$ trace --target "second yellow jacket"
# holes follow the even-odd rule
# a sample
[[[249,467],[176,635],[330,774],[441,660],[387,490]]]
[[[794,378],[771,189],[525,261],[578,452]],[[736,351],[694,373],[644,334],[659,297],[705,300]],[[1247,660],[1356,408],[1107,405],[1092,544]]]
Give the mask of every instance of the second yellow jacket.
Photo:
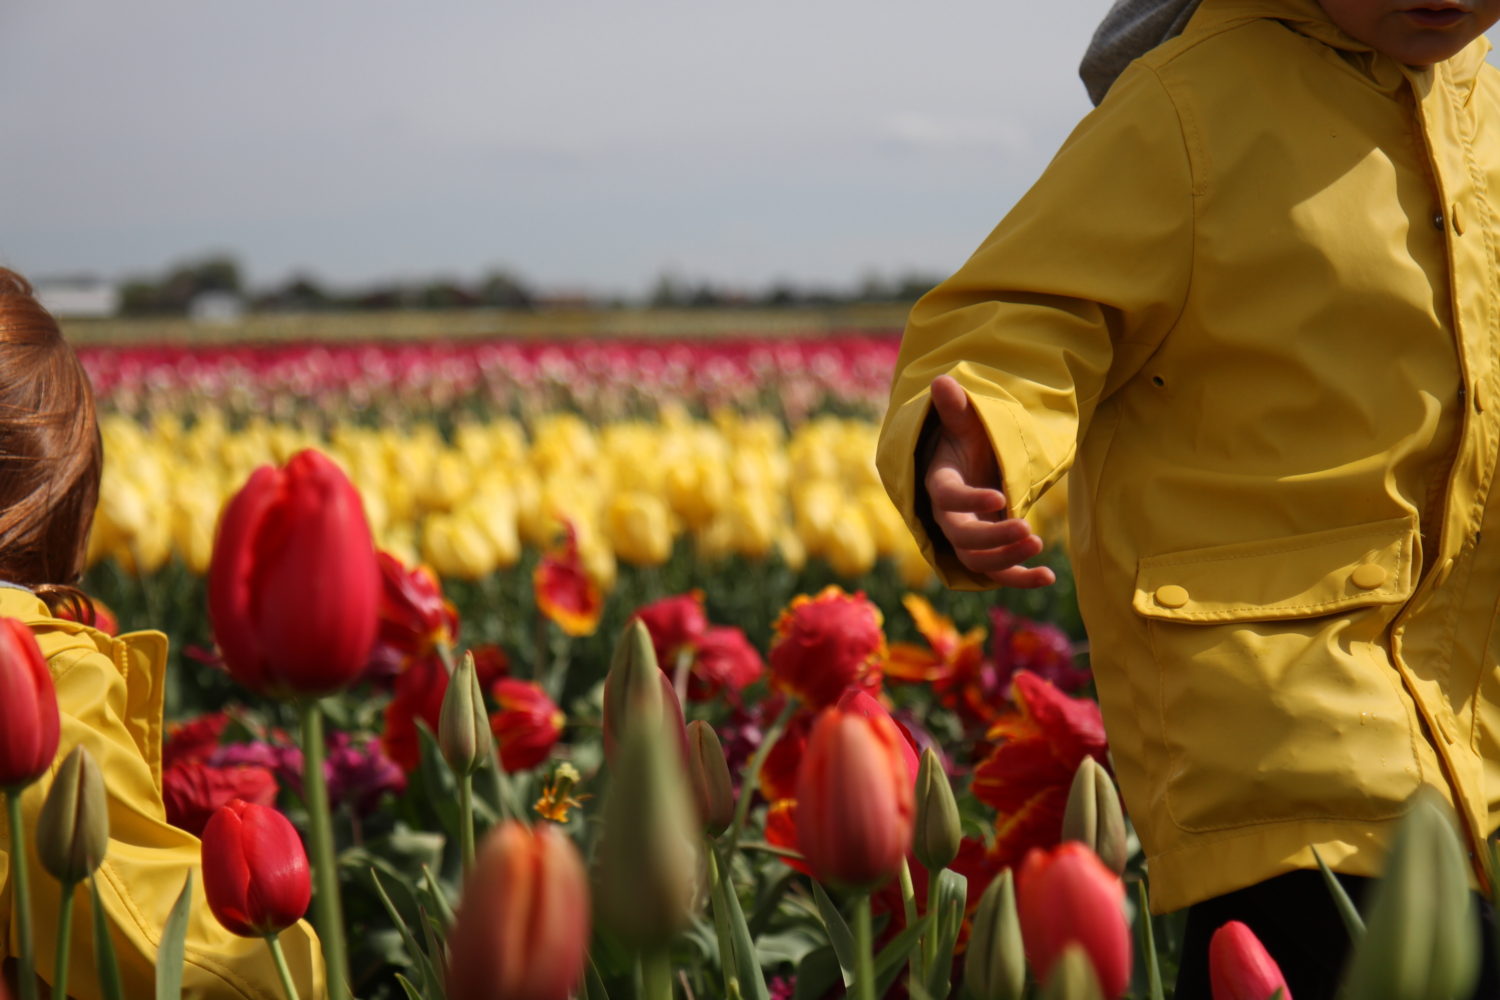
[[[1313,0],[1205,0],[1183,35],[1134,63],[968,264],[917,304],[906,333],[878,457],[884,480],[926,552],[951,586],[985,587],[930,537],[918,506],[913,455],[928,412],[930,379],[950,371],[975,399],[1003,469],[1005,492],[1020,517],[1068,471],[1073,566],[1118,780],[1148,856],[1155,907],[1166,911],[1313,863],[1312,846],[1339,871],[1368,875],[1380,871],[1395,821],[1419,785],[1441,788],[1476,843],[1500,822],[1500,695],[1494,623],[1500,588],[1500,503],[1490,502],[1500,433],[1500,85],[1483,41],[1427,70],[1401,66],[1338,31]]]

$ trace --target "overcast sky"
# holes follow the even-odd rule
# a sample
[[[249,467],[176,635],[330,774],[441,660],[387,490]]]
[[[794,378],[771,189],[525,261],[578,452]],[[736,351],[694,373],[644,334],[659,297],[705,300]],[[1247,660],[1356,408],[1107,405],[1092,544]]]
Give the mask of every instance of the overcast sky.
[[[87,271],[111,278],[158,272],[174,262],[219,249],[235,253],[258,286],[304,271],[334,285],[445,274],[467,280],[501,266],[544,288],[641,293],[662,273],[755,289],[777,280],[850,286],[863,274],[946,273],[957,267],[1031,180],[1089,105],[1076,75],[1077,58],[1109,0],[769,0],[733,4],[708,0],[265,0],[242,4],[199,0],[5,0],[0,10],[0,260],[34,277]]]

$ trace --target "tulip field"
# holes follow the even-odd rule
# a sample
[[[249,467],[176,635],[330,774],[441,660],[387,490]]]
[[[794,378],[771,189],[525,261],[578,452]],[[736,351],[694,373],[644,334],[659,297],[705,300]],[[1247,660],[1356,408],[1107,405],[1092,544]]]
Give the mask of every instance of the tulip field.
[[[872,456],[899,339],[892,333],[807,337],[82,348],[99,403],[106,462],[84,585],[106,630],[162,629],[172,640],[161,782],[169,821],[205,839],[204,881],[212,911],[230,931],[271,941],[305,912],[323,940],[331,996],[465,1000],[938,998],[1171,997],[1182,920],[1147,916],[1148,874],[1116,791],[1066,560],[1065,491],[1056,489],[1032,518],[1060,582],[1037,592],[958,593],[939,586],[877,480]],[[1233,924],[1213,945],[1215,997],[1271,997],[1285,983],[1248,928]],[[1391,947],[1356,948],[1355,973],[1374,983]],[[1447,826],[1415,823],[1411,851],[1441,852]]]

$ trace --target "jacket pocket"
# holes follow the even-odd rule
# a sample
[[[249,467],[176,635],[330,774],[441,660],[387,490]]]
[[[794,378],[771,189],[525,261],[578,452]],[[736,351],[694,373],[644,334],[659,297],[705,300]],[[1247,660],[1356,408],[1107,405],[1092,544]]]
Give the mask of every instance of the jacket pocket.
[[[1148,557],[1139,561],[1133,606],[1147,630],[1157,670],[1166,806],[1177,826],[1194,831],[1226,829],[1258,823],[1320,818],[1375,820],[1399,815],[1420,780],[1414,710],[1390,658],[1386,627],[1415,588],[1415,521],[1401,518],[1258,542],[1240,543]]]

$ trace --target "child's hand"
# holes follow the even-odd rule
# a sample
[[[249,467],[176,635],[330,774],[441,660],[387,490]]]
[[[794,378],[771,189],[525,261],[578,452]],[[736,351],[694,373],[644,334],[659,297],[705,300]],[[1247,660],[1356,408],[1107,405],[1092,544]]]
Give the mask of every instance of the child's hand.
[[[933,407],[939,421],[939,435],[925,474],[924,484],[931,501],[934,520],[952,546],[959,561],[972,572],[985,575],[1003,585],[1024,588],[1044,587],[1056,581],[1053,571],[1046,567],[1025,567],[1020,564],[1040,553],[1044,544],[1023,519],[1005,517],[1006,504],[999,467],[985,429],[962,386],[951,376],[936,377],[931,386]]]

